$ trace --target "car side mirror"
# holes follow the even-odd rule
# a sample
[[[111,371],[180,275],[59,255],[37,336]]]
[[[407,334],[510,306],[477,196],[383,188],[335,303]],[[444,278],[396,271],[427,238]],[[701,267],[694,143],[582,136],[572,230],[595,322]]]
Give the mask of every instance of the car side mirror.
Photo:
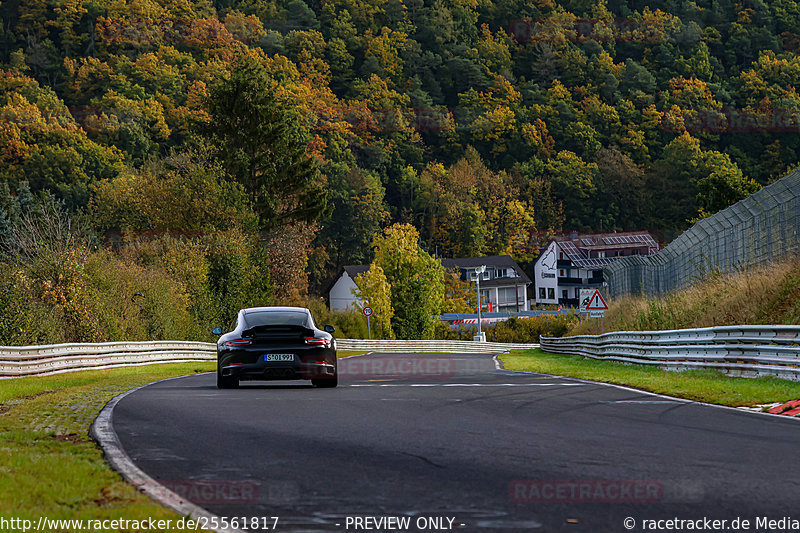
[[[331,325],[325,325],[323,329],[328,333],[333,334],[335,331],[335,327]]]
[[[222,335],[223,332],[221,327],[215,327],[212,331],[211,333],[214,335],[218,335],[216,336]]]

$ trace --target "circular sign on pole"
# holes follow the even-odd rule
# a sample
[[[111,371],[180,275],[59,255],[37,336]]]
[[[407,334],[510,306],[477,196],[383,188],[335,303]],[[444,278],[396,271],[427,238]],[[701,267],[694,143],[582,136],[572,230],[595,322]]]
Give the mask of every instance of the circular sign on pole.
[[[371,307],[364,307],[363,312],[364,315],[368,317],[372,315],[373,313],[373,311]]]

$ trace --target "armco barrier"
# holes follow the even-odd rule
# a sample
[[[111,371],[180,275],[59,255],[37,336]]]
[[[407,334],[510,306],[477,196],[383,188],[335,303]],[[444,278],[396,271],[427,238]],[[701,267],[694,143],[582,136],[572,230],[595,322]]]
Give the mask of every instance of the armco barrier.
[[[148,364],[199,361],[212,361],[216,359],[216,344],[182,341],[149,341],[145,342],[121,342],[86,344],[82,343],[16,347],[0,347],[0,379],[27,376],[52,374],[66,372]],[[468,341],[419,341],[337,339],[337,349],[344,350],[393,352],[495,353],[509,350],[538,347],[537,344],[480,343]]]
[[[557,338],[541,337],[541,348],[547,352],[579,355],[590,358],[640,364],[654,365],[664,369],[675,370],[710,368],[735,376],[744,377],[772,376],[800,382],[800,326],[725,326],[707,328],[661,331],[627,332],[615,332],[594,336],[588,335]]]
[[[35,346],[13,347],[0,347],[0,378],[53,374],[63,372],[148,364],[216,360],[216,345],[211,343],[203,343],[184,341],[149,341],[145,342],[81,343]]]

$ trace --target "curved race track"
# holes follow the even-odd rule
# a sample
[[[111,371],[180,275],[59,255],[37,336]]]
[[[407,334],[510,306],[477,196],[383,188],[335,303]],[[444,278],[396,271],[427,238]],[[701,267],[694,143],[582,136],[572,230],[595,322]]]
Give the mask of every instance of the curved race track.
[[[498,369],[491,356],[472,354],[378,354],[341,361],[339,389],[315,389],[302,382],[251,382],[236,390],[217,390],[213,373],[154,383],[123,398],[114,409],[113,424],[125,451],[142,471],[215,514],[226,517],[279,517],[277,531],[524,531],[560,532],[643,531],[646,519],[749,520],[753,532],[758,518],[780,520],[798,509],[800,424],[794,420],[696,404],[602,384]],[[379,520],[389,517],[410,518],[409,527]]]

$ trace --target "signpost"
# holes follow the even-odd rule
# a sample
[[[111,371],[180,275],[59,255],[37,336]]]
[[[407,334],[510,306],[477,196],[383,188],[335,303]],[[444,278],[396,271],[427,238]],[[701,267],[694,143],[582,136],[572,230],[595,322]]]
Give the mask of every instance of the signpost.
[[[368,329],[368,339],[371,340],[371,339],[370,316],[374,313],[371,307],[367,306],[363,308],[363,314],[367,317]]]
[[[597,333],[599,336],[600,326],[600,319],[604,317],[608,306],[598,289],[592,290],[581,290],[581,307],[584,312],[588,312],[590,317],[597,319]],[[591,292],[591,294],[584,298],[584,292],[588,293]]]

